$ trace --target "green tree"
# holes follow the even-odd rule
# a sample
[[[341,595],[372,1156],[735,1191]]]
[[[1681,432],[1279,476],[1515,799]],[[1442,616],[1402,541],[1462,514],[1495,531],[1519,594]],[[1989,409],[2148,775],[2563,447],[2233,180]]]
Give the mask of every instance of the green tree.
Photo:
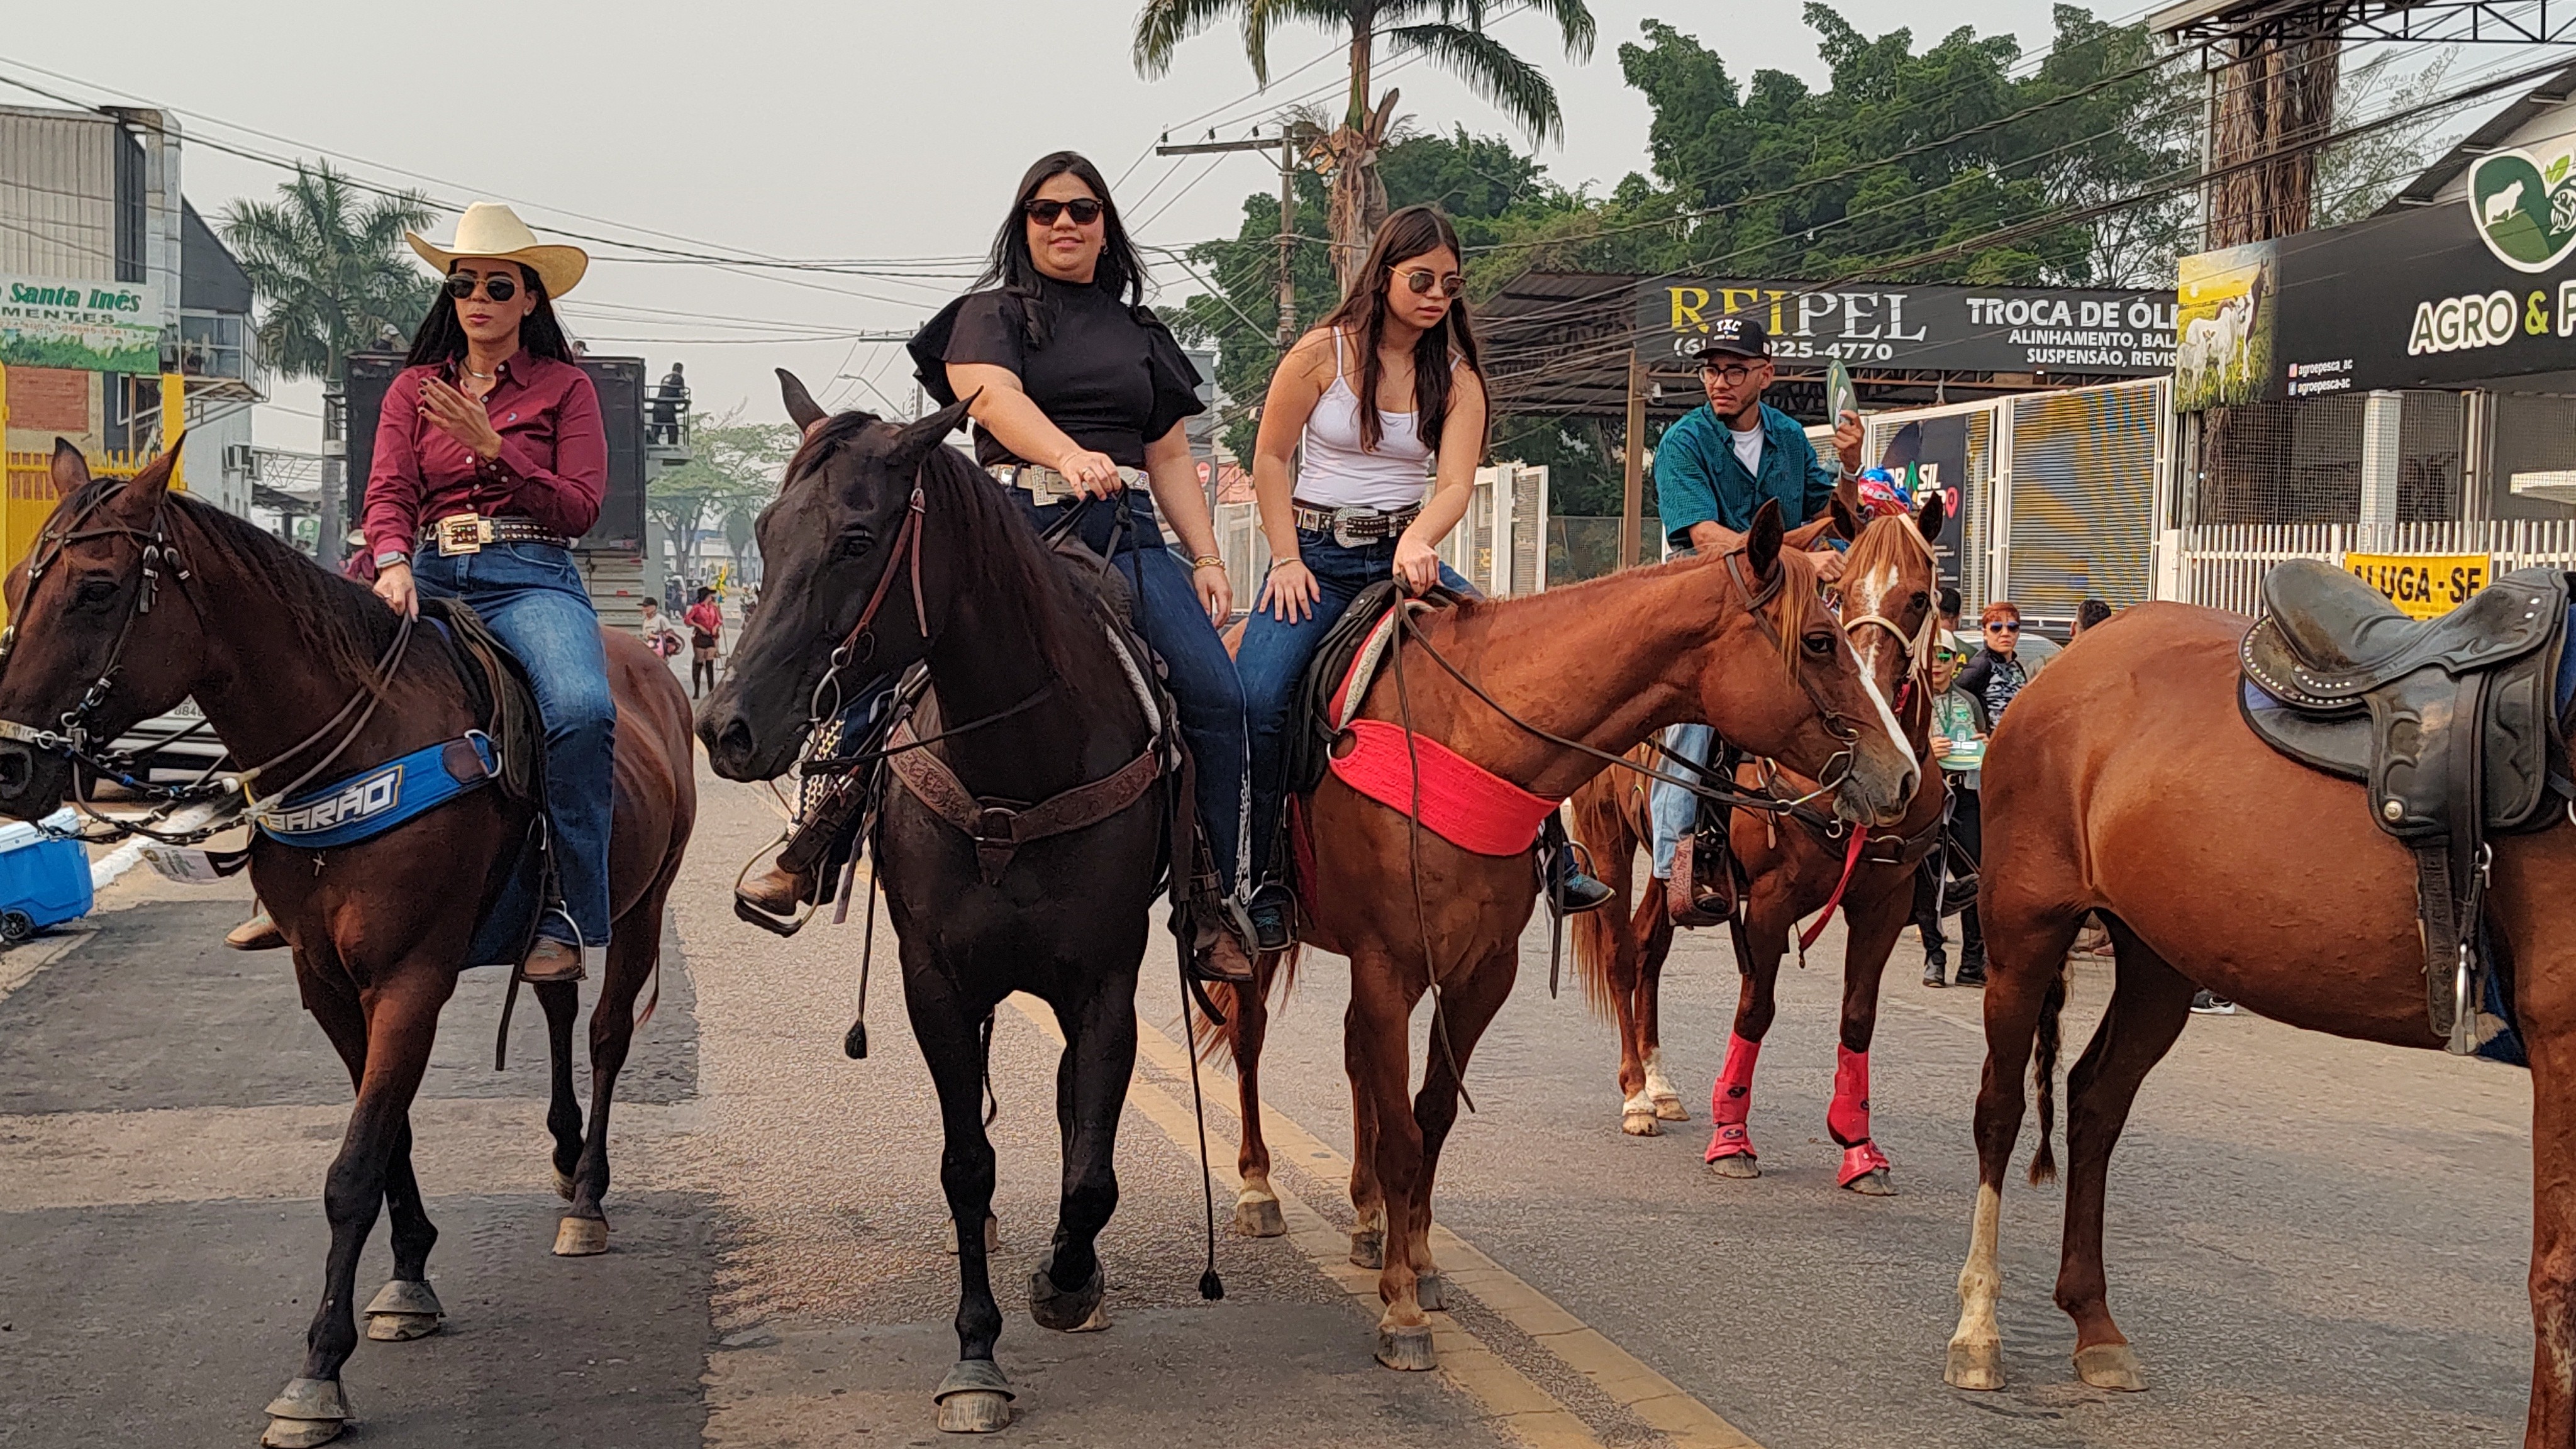
[[[2446,113],[2431,112],[2319,149],[2314,186],[2315,226],[2337,226],[2367,217],[2422,171],[2433,153],[2427,149],[2434,134],[2452,119]],[[2459,52],[2450,46],[2409,76],[2397,73],[2390,63],[2395,57],[2387,51],[2342,73],[2336,95],[2334,129],[2344,130],[2381,115],[2420,106],[2436,98]]]
[[[799,439],[792,424],[745,423],[738,409],[719,416],[694,414],[690,434],[693,457],[689,463],[664,471],[648,481],[645,501],[648,512],[665,527],[684,577],[697,575],[699,535],[711,529],[723,532],[739,556],[752,519],[775,495],[783,470]]]
[[[326,162],[299,167],[272,202],[238,201],[227,208],[220,221],[224,240],[239,260],[263,305],[257,332],[264,354],[286,377],[318,377],[336,389],[344,382],[348,353],[375,346],[387,332],[407,338],[417,329],[437,293],[437,280],[424,273],[402,239],[405,232],[429,227],[437,213],[418,192],[383,195],[361,192]]]
[[[1391,201],[1380,167],[1398,91],[1372,97],[1372,72],[1381,40],[1392,54],[1416,53],[1458,77],[1536,140],[1562,138],[1562,117],[1553,85],[1542,72],[1486,32],[1493,0],[1145,0],[1134,26],[1133,59],[1139,73],[1151,78],[1167,73],[1179,43],[1228,15],[1239,17],[1244,51],[1260,84],[1269,80],[1268,38],[1280,22],[1308,23],[1348,39],[1348,96],[1340,124],[1315,138],[1308,153],[1332,179],[1326,205],[1335,275],[1345,291]],[[1590,58],[1596,24],[1583,0],[1531,0],[1556,23],[1566,56],[1578,62]]]

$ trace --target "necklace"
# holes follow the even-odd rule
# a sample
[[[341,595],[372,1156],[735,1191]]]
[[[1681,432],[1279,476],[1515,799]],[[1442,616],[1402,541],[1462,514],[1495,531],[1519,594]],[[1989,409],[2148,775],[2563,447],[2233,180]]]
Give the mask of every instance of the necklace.
[[[472,369],[469,364],[460,359],[459,365],[461,370],[471,377],[486,381],[492,381],[496,379],[496,372],[482,372]]]

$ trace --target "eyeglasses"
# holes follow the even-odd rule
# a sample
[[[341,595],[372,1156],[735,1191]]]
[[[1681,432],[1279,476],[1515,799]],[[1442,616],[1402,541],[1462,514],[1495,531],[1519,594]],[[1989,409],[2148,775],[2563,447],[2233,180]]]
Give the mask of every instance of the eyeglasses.
[[[1034,199],[1024,203],[1024,211],[1030,219],[1044,226],[1053,226],[1061,216],[1069,212],[1076,226],[1087,226],[1101,219],[1105,209],[1104,203],[1094,198],[1085,197],[1068,200]]]
[[[1455,298],[1463,293],[1463,276],[1454,272],[1437,275],[1427,269],[1414,269],[1403,274],[1408,290],[1417,295],[1431,294],[1436,286],[1439,296],[1445,299]]]
[[[1714,376],[1728,386],[1741,385],[1751,377],[1755,364],[1738,363],[1718,364],[1703,362],[1703,371]]]
[[[489,300],[497,303],[510,301],[516,294],[519,284],[508,275],[499,273],[482,276],[468,272],[457,272],[449,275],[445,282],[445,292],[451,298],[462,301],[473,297],[480,282]]]
[[[1992,621],[1983,625],[1987,630],[2016,633],[2021,630],[2022,626],[2018,621]]]

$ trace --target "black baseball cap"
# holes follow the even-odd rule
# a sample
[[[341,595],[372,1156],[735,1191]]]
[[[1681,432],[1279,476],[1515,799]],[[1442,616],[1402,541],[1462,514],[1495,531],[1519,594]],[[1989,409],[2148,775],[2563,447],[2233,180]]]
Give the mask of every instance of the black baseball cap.
[[[1732,316],[1719,317],[1709,324],[1709,333],[1701,345],[1700,354],[1703,366],[1713,365],[1711,359],[1721,355],[1753,359],[1766,359],[1770,356],[1768,334],[1760,321],[1754,317]]]

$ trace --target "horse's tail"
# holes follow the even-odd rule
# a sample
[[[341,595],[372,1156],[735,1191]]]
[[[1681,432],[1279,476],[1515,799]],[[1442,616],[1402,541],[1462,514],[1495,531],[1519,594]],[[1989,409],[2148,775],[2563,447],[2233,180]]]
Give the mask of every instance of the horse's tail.
[[[1586,1004],[1596,1016],[1608,1018],[1616,1012],[1616,993],[1610,975],[1624,932],[1632,931],[1640,943],[1647,937],[1651,922],[1642,909],[1634,923],[1629,918],[1626,888],[1637,840],[1621,801],[1628,784],[1625,771],[1606,771],[1580,786],[1572,798],[1570,836],[1590,854],[1592,871],[1614,889],[1615,898],[1602,908],[1573,916],[1575,970]],[[1659,913],[1664,909],[1661,894],[1649,885],[1646,908]]]
[[[2052,1182],[2057,1174],[2052,1141],[2055,1111],[2054,1076],[2062,1038],[2061,1015],[2067,996],[2066,974],[2062,962],[2046,988],[2037,1025],[2034,1062],[2039,1140],[2037,1150],[2029,1168],[2029,1181],[2035,1186]]]
[[[1203,1013],[1193,1013],[1192,1030],[1194,1047],[1202,1063],[1215,1061],[1221,1050],[1230,1058],[1239,1044],[1243,1002],[1248,999],[1266,1002],[1273,988],[1293,980],[1303,947],[1293,944],[1278,954],[1256,960],[1256,982],[1248,987],[1226,982],[1206,982],[1207,998],[1224,1017],[1223,1025]]]

